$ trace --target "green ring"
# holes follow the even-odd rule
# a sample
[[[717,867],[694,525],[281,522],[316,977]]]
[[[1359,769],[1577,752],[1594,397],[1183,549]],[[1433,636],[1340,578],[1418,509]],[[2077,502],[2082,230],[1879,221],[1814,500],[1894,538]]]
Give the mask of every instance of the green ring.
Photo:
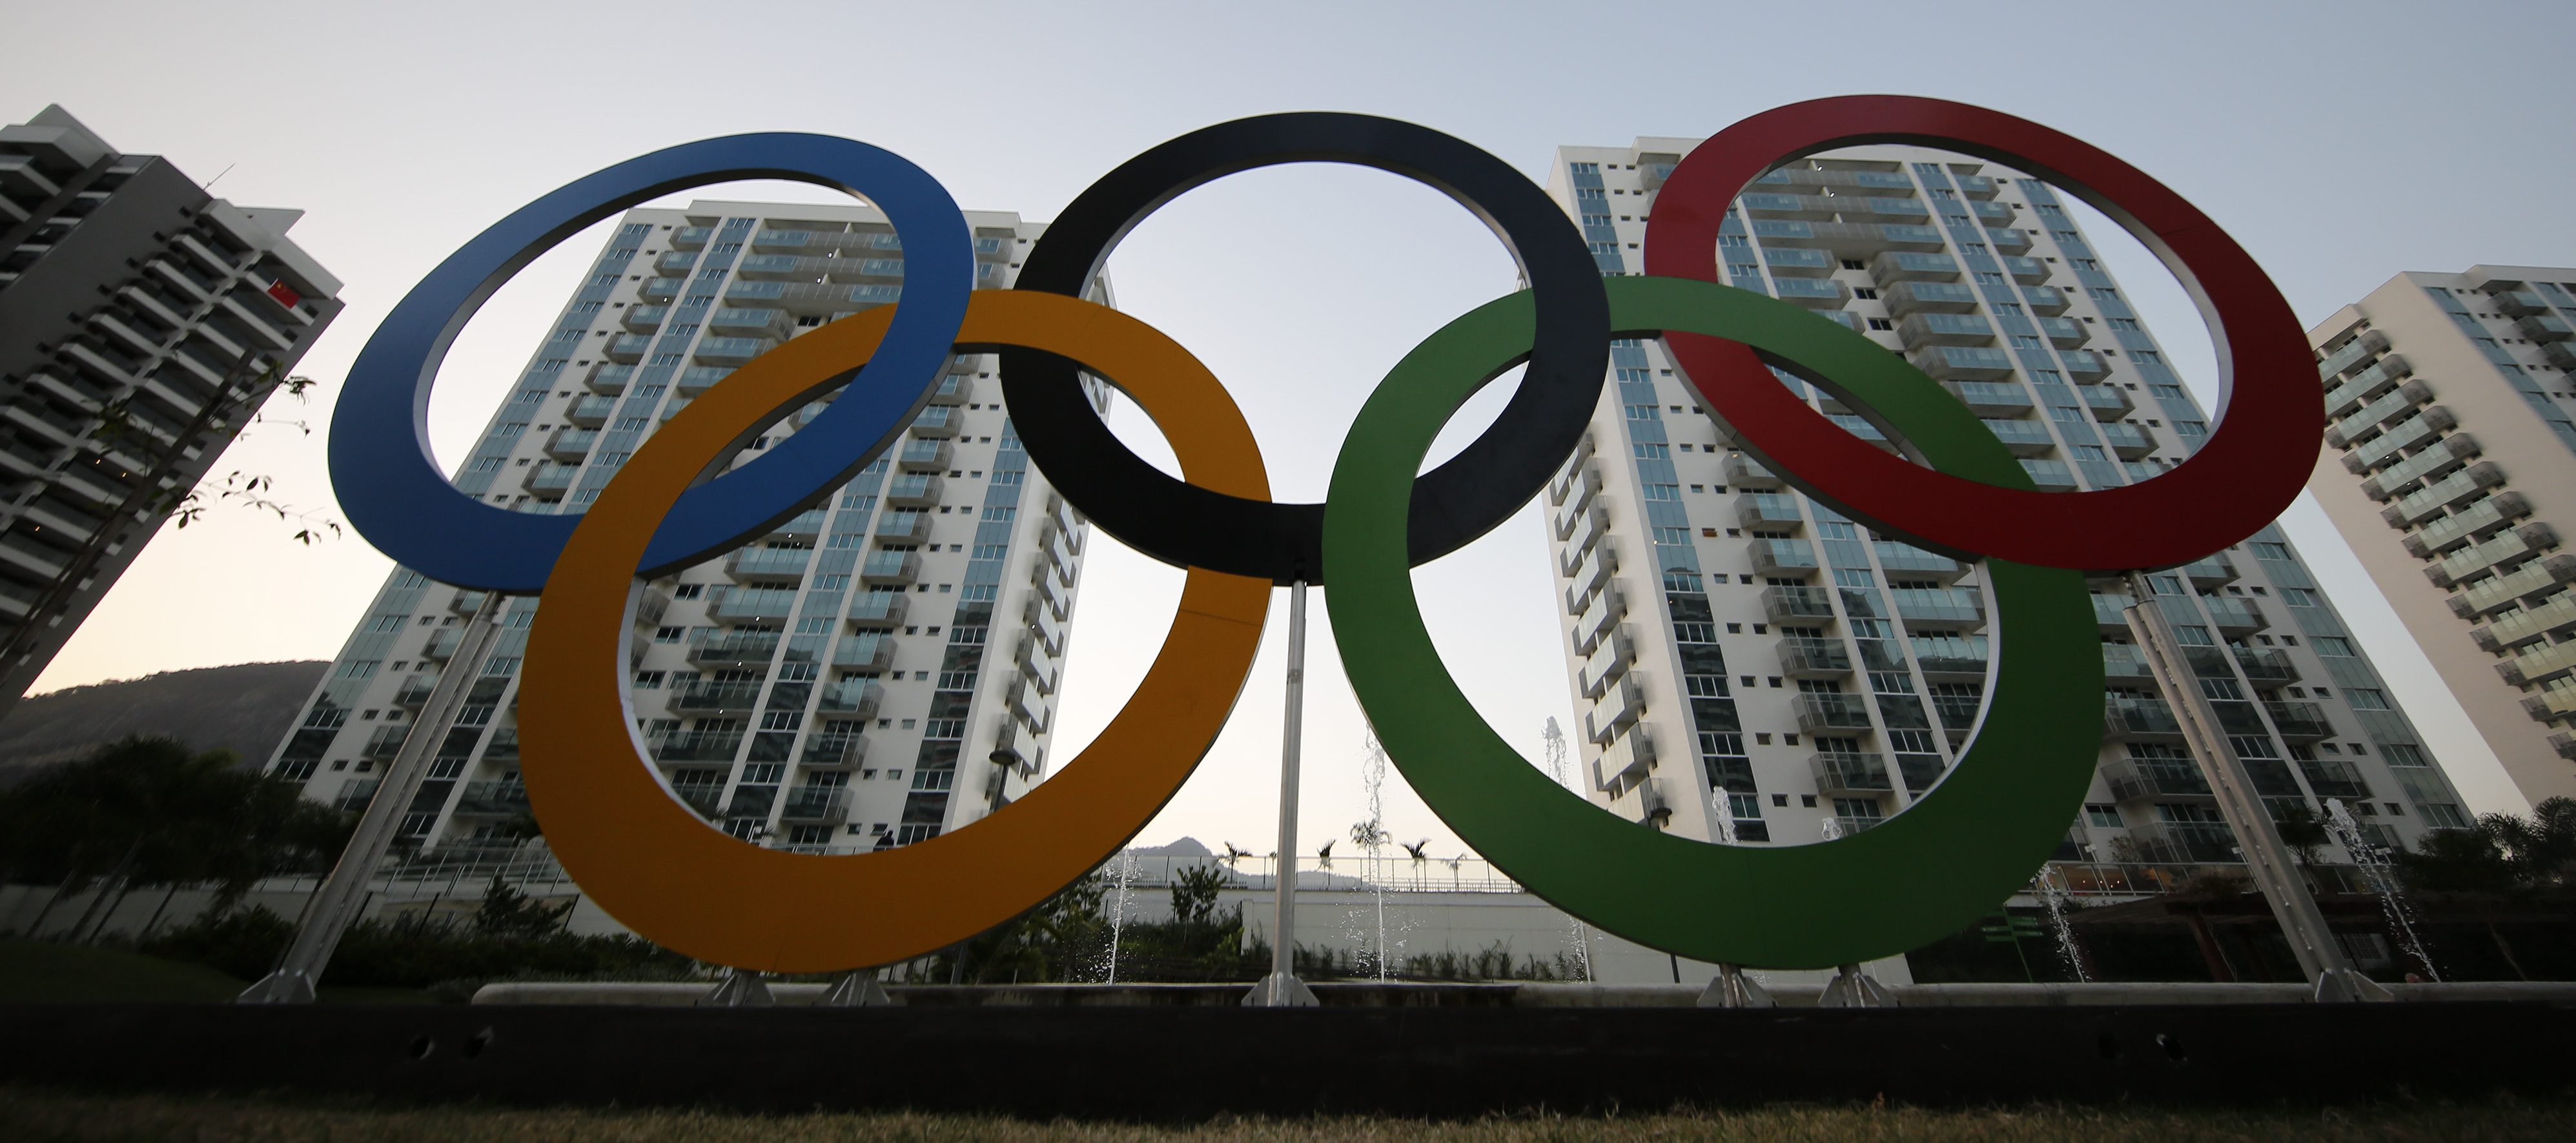
[[[1409,489],[1435,436],[1464,400],[1529,353],[1535,313],[1522,292],[1481,306],[1430,336],[1394,368],[1365,404],[1336,461],[1324,523],[1326,602],[1347,675],[1390,757],[1425,802],[1467,842],[1538,896],[1593,925],[1635,942],[1702,961],[1788,969],[1820,968],[1898,954],[1963,929],[2024,887],[2074,821],[2094,770],[2102,734],[2103,676],[2092,607],[2080,573],[1988,560],[1997,668],[1987,713],[1968,750],[1934,791],[1879,827],[1827,843],[1779,848],[1704,844],[1652,830],[1605,812],[1541,774],[1484,722],[1446,670],[1422,622],[1407,559]],[[2034,486],[2018,463],[1964,405],[1890,351],[1852,330],[1756,293],[1681,278],[1617,277],[1607,279],[1615,329],[1649,337],[1669,328],[1738,340],[1814,377],[1857,407],[1873,409],[1940,471],[2014,489]]]

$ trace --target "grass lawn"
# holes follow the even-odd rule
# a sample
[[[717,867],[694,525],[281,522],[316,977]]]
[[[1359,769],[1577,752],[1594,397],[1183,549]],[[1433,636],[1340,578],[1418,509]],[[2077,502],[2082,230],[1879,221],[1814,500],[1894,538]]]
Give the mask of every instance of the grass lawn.
[[[2392,1104],[2335,1109],[2177,1110],[2043,1106],[1957,1111],[1864,1107],[1788,1106],[1747,1111],[1582,1117],[1519,1115],[1450,1123],[1380,1118],[1230,1119],[1180,1127],[905,1114],[820,1114],[768,1117],[713,1112],[384,1108],[346,1101],[157,1096],[103,1097],[0,1087],[0,1128],[13,1143],[150,1140],[370,1143],[526,1143],[530,1140],[703,1141],[753,1143],[860,1140],[1292,1141],[1358,1139],[1492,1143],[1532,1140],[2046,1140],[2123,1141],[2212,1140],[2564,1140],[2576,1137],[2576,1103]]]
[[[119,950],[19,940],[0,940],[0,1002],[59,1001],[230,1002],[246,988],[246,982],[205,966]],[[427,1004],[437,1002],[426,990],[382,987],[339,987],[325,984],[317,999],[322,1004]]]

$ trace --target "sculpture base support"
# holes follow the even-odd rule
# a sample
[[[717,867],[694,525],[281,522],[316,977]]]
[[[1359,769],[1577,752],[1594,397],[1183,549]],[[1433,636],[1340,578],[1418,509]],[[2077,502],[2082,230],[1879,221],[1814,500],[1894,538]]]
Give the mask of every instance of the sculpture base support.
[[[894,1006],[902,1003],[887,992],[874,970],[862,970],[848,973],[836,981],[820,1002],[823,1007],[877,1007]]]
[[[2321,1003],[2392,1002],[2395,998],[2390,991],[2357,970],[2349,968],[2325,970],[2316,980],[2314,1000]]]
[[[775,1001],[761,973],[735,969],[725,980],[698,1002],[700,1007],[773,1007]]]
[[[1818,1001],[1818,1007],[1878,1008],[1898,1006],[1898,1002],[1888,990],[1863,972],[1857,964],[1839,965],[1837,978],[1827,984]]]
[[[1300,979],[1287,973],[1273,972],[1262,979],[1241,1001],[1243,1007],[1319,1007],[1319,1002],[1313,991]]]
[[[1777,1008],[1777,1002],[1759,982],[1745,973],[1741,965],[1721,963],[1718,975],[1712,979],[1697,1001],[1697,1006],[1704,1008]]]

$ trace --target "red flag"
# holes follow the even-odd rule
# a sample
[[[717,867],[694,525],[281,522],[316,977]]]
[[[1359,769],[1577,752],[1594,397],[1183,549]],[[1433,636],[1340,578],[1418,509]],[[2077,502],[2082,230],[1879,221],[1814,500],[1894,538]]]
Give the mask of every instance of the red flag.
[[[272,280],[265,292],[281,304],[292,308],[301,302],[300,294],[281,280]]]

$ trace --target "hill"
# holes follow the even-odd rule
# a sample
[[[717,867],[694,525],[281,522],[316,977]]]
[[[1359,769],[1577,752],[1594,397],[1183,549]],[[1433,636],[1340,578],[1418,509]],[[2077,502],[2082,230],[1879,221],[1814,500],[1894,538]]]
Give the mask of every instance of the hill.
[[[180,737],[197,749],[231,748],[250,764],[264,763],[289,731],[296,715],[330,665],[322,660],[237,665],[170,672],[67,689],[22,699],[0,725],[0,786],[23,779],[28,768],[73,759],[128,734],[166,734]]]

